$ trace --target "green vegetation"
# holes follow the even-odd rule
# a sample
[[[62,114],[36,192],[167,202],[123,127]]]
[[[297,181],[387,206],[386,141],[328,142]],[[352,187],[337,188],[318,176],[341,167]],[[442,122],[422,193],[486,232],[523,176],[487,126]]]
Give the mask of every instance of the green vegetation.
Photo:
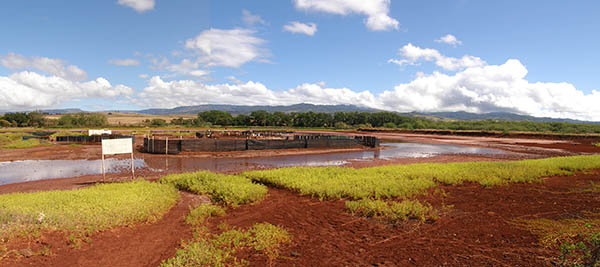
[[[56,124],[56,122],[48,119],[44,118],[44,114],[40,112],[31,112],[27,113],[23,112],[18,112],[16,113],[7,113],[0,117],[0,127],[44,127],[50,125]]]
[[[370,217],[387,221],[394,223],[401,221],[406,221],[410,219],[414,219],[418,220],[422,223],[426,221],[427,219],[436,217],[432,213],[432,207],[428,204],[423,204],[417,200],[406,200],[399,202],[392,201],[388,202],[381,200],[363,199],[356,201],[346,201],[345,203],[347,208],[353,215],[357,215],[365,217]]]
[[[599,147],[600,147],[600,143],[593,143],[594,146]]]
[[[108,120],[106,114],[94,113],[77,113],[75,114],[68,114],[61,116],[58,120],[58,126],[63,127],[71,128],[72,127],[104,127],[108,126]]]
[[[177,174],[169,175],[159,179],[162,184],[171,184],[175,186],[179,189],[189,191],[198,194],[206,194],[210,195],[212,200],[228,206],[237,206],[241,204],[252,203],[261,200],[267,193],[267,188],[262,185],[252,183],[252,181],[242,176],[229,175],[213,173],[206,171],[198,171],[200,172]]]
[[[4,133],[0,135],[0,149],[15,149],[28,148],[47,145],[50,145],[50,143],[44,142],[40,142],[40,140],[36,139],[23,140],[23,136],[26,134],[20,133]]]
[[[210,204],[202,204],[197,207],[192,209],[186,218],[186,223],[191,225],[198,226],[203,224],[209,217],[218,216],[223,216],[226,214],[225,209],[219,206]]]
[[[76,190],[49,191],[32,193],[19,193],[0,195],[0,240],[6,241],[15,234],[28,236],[42,230],[56,230],[71,233],[72,241],[76,241],[77,237],[100,230],[122,225],[129,225],[140,222],[157,220],[173,206],[179,197],[177,190],[171,186],[143,181],[136,181],[119,184],[104,184]]]
[[[563,262],[562,266],[600,266],[600,213],[596,213],[584,212],[582,218],[564,219],[559,220],[543,219],[523,219],[512,222],[522,228],[530,231],[539,236],[540,244],[545,247],[551,248],[560,249],[562,254],[561,259]]]
[[[177,250],[175,257],[164,261],[161,265],[162,267],[179,266],[246,266],[250,264],[245,260],[234,257],[237,252],[245,250],[253,250],[265,254],[267,257],[269,266],[272,266],[273,262],[279,255],[280,245],[291,242],[291,238],[287,231],[279,227],[265,223],[256,224],[246,231],[237,229],[228,229],[224,232],[220,234],[204,234],[196,238],[196,240],[184,244],[182,249]]]
[[[302,194],[325,199],[334,199],[347,198],[356,199],[371,198],[375,199],[399,197],[406,198],[421,193],[425,190],[435,186],[436,182],[454,185],[466,182],[475,182],[487,186],[491,186],[511,183],[538,182],[543,177],[573,174],[575,171],[600,168],[600,156],[575,156],[507,162],[430,163],[390,166],[383,166],[359,169],[340,167],[327,167],[321,168],[299,167],[284,168],[271,170],[251,171],[243,173],[246,177],[258,182],[294,190]]]

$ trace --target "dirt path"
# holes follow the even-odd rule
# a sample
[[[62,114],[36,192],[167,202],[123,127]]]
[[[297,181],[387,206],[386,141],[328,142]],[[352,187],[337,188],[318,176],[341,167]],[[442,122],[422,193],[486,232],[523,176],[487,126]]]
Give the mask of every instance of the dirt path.
[[[185,224],[184,219],[189,211],[189,205],[197,201],[198,196],[182,192],[182,198],[159,222],[139,225],[130,228],[126,227],[121,227],[101,232],[92,236],[89,244],[84,243],[80,249],[74,249],[68,246],[64,237],[59,235],[52,235],[44,236],[37,244],[51,244],[52,256],[36,256],[29,258],[22,258],[15,262],[14,258],[7,261],[5,266],[158,266],[164,259],[173,257],[182,240],[190,239],[192,234],[190,226]]]

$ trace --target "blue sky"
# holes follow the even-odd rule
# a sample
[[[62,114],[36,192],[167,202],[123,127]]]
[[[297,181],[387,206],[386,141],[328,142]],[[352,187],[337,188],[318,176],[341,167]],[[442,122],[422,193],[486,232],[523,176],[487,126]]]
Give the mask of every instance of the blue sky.
[[[506,111],[529,115],[600,120],[599,63],[599,1],[579,1],[575,4],[562,1],[481,1],[459,0],[438,1],[358,0],[203,1],[168,0],[21,1],[3,1],[0,11],[0,111],[74,107],[87,110],[132,109],[213,103],[217,104],[268,105],[301,103],[328,104],[353,104],[395,111],[463,111],[478,112]]]

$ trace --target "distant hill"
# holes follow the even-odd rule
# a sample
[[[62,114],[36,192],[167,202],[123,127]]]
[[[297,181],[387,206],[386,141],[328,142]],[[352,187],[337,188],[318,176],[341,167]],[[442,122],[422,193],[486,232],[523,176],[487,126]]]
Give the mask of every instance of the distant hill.
[[[308,111],[329,113],[340,112],[350,112],[354,111],[365,112],[369,112],[380,111],[375,109],[360,107],[353,105],[320,105],[308,104],[302,103],[304,104],[299,104],[284,106],[257,106],[235,105],[217,105],[209,104],[205,105],[187,106],[178,107],[170,109],[147,109],[134,112],[139,113],[157,115],[192,114],[212,110],[216,110],[225,111],[235,115],[240,114],[248,114],[253,111],[262,110],[269,112],[282,112],[286,113],[295,112],[308,112]]]
[[[515,121],[521,121],[544,122],[558,122],[581,123],[587,123],[600,124],[600,122],[596,121],[584,121],[580,120],[566,119],[543,117],[537,117],[526,115],[521,115],[512,113],[504,112],[479,113],[472,113],[461,111],[456,112],[434,112],[424,113],[422,114],[438,117],[451,119],[456,120],[463,120],[467,121],[478,120],[492,120]]]
[[[76,113],[87,112],[77,108],[72,108],[70,109],[55,109],[41,110],[41,112],[50,114],[51,115],[60,115],[65,114]]]

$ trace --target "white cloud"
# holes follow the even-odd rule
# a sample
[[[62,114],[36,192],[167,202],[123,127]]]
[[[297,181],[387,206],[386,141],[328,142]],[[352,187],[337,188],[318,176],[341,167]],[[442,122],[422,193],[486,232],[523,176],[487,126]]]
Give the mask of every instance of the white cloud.
[[[317,30],[317,25],[314,23],[309,23],[307,24],[295,21],[292,21],[282,27],[286,31],[293,33],[306,34],[304,35],[314,36]]]
[[[142,79],[146,79],[150,77],[149,76],[148,74],[141,74],[137,76]]]
[[[196,77],[200,77],[208,75],[210,72],[203,70],[199,69],[200,65],[201,64],[197,61],[192,61],[188,59],[183,59],[180,63],[176,64],[171,64],[167,66],[166,65],[166,69],[174,73],[182,75],[187,75]]]
[[[399,23],[396,19],[389,17],[390,0],[318,0],[294,0],[295,6],[297,9],[309,11],[314,11],[330,13],[341,15],[348,15],[353,13],[360,14],[367,16],[365,23],[368,29],[375,31],[390,30],[398,30]]]
[[[510,59],[503,64],[469,67],[452,75],[436,72],[430,74],[418,73],[415,79],[407,83],[399,84],[392,89],[376,95],[368,91],[359,92],[346,88],[326,88],[324,83],[305,83],[286,90],[272,90],[259,82],[249,81],[244,83],[238,80],[235,84],[209,84],[192,80],[163,81],[160,77],[152,77],[147,87],[136,96],[134,103],[144,106],[166,108],[185,105],[212,104],[263,105],[286,105],[300,103],[327,104],[351,104],[399,112],[420,111],[465,111],[481,113],[503,111],[529,115],[591,120],[598,120],[600,116],[600,92],[596,91],[586,94],[567,83],[528,82],[525,78],[528,71],[518,60]]]
[[[462,41],[458,40],[455,36],[451,34],[447,34],[439,39],[435,40],[435,42],[448,44],[451,45],[455,47],[458,45],[462,45]]]
[[[132,8],[136,11],[140,13],[154,9],[155,4],[155,0],[118,0],[118,4]]]
[[[316,84],[303,84],[285,91],[274,91],[267,88],[264,84],[251,81],[245,83],[208,85],[204,83],[190,80],[165,81],[156,76],[151,78],[149,84],[138,96],[135,100],[137,104],[153,107],[171,107],[188,105],[209,104],[267,105],[281,105],[294,104],[300,102],[318,104],[341,104],[352,103],[364,106],[370,106],[375,105],[375,97],[368,91],[358,93],[346,88],[337,89],[331,88],[324,88]]]
[[[247,29],[233,29],[229,30],[213,29],[203,31],[199,36],[186,40],[185,45],[186,48],[195,52],[198,56],[198,62],[202,62],[208,66],[221,66],[237,68],[246,63],[252,61],[259,61],[268,56],[268,51],[261,46],[265,43],[265,40],[255,36],[255,31]]]
[[[33,57],[29,58],[12,52],[2,57],[1,61],[2,65],[12,70],[29,70],[34,69],[42,71],[52,75],[60,77],[68,80],[79,81],[87,79],[87,73],[74,65],[68,65],[65,61],[58,59],[54,59],[43,57]]]
[[[108,63],[113,65],[122,66],[136,66],[140,65],[140,62],[138,60],[134,59],[126,58],[128,59],[110,59]]]
[[[408,65],[416,65],[420,61],[435,62],[436,65],[446,70],[454,71],[466,68],[485,66],[487,63],[478,57],[466,55],[461,58],[446,57],[437,50],[428,48],[420,48],[409,43],[400,49],[399,53],[404,59],[391,59],[387,61],[401,66]]]
[[[86,98],[115,98],[120,96],[131,95],[134,93],[133,89],[123,85],[119,85],[113,86],[105,79],[101,77],[91,81],[85,82],[72,81],[61,77],[53,76],[45,76],[34,72],[24,71],[7,76],[0,76],[0,110],[22,110],[54,107],[66,101],[70,100]]]
[[[501,65],[480,66],[468,68],[453,75],[448,75],[437,72],[429,75],[423,75],[408,83],[395,86],[394,90],[384,92],[378,96],[384,107],[397,111],[467,111],[480,113],[487,112],[503,111],[529,115],[568,118],[588,120],[598,120],[600,116],[600,92],[596,91],[586,95],[569,83],[546,83],[540,82],[532,83],[526,80],[527,69],[518,60],[512,59]]]
[[[256,24],[260,24],[265,25],[266,23],[259,15],[255,15],[250,12],[251,11],[246,10],[242,10],[242,20],[245,24],[249,26],[253,26]]]

